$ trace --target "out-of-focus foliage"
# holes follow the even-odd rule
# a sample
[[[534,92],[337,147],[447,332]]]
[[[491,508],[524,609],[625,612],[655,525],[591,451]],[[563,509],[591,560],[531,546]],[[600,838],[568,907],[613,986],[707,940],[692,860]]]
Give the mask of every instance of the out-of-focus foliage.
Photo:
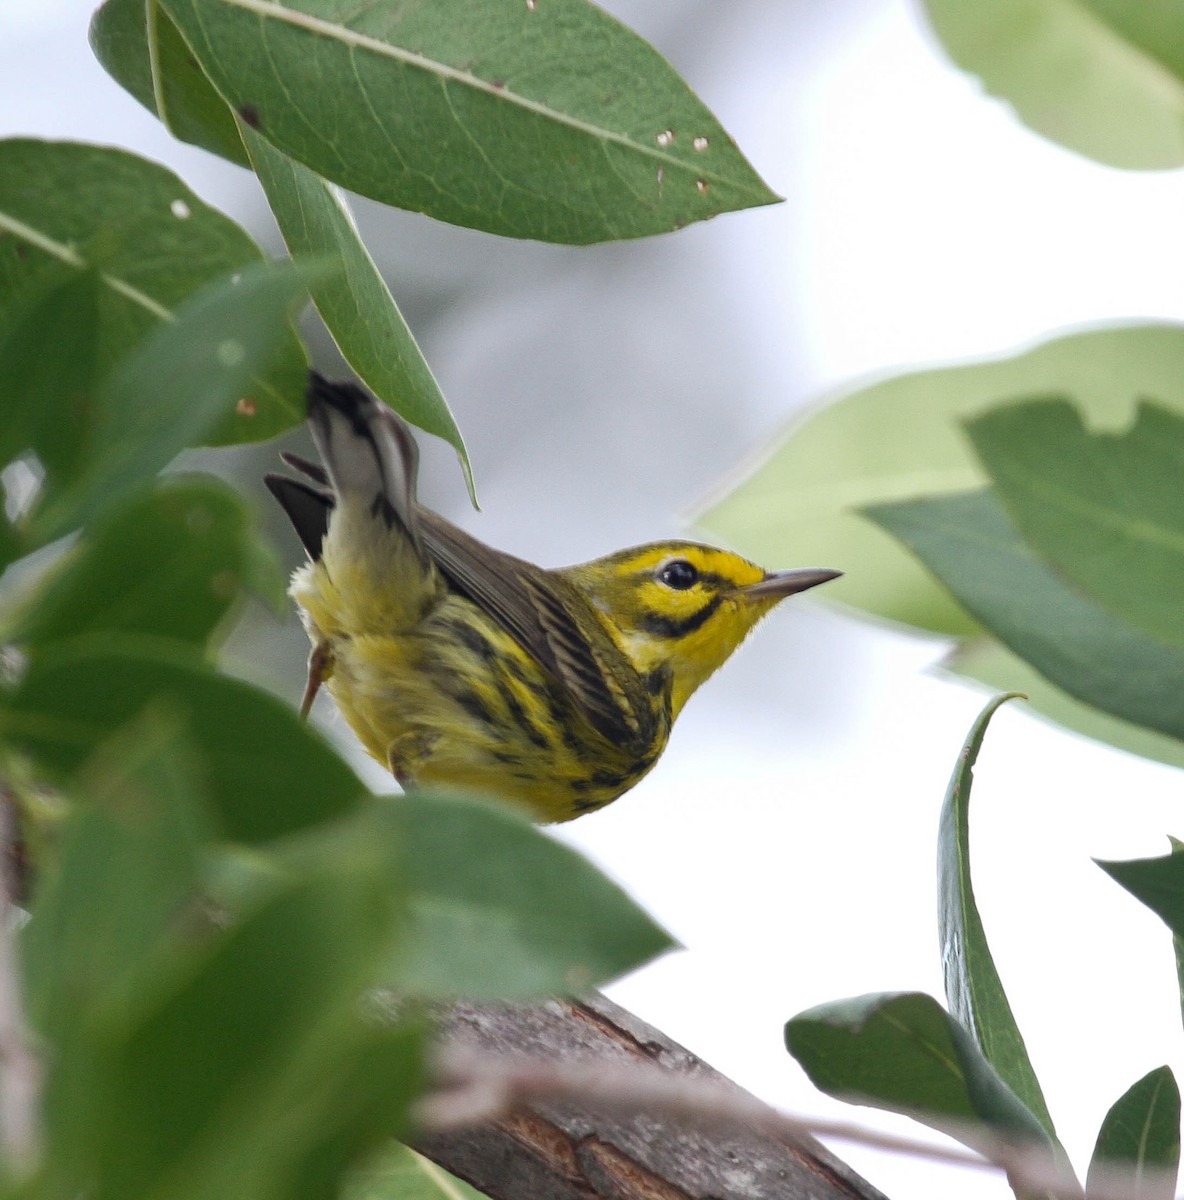
[[[349,23],[327,2],[266,12],[223,0],[151,4],[107,0],[92,23],[92,42],[104,65],[178,134],[256,170],[297,265],[269,264],[246,234],[160,167],[115,149],[18,139],[0,143],[0,369],[6,398],[0,452],[5,504],[0,522],[0,785],[24,838],[29,917],[19,936],[31,1046],[44,1068],[41,1151],[22,1187],[22,1197],[309,1198],[466,1194],[464,1185],[392,1146],[425,1084],[423,1000],[453,997],[531,998],[593,987],[665,951],[672,940],[588,862],[494,802],[432,794],[377,798],[289,705],[215,669],[214,654],[249,590],[277,602],[283,583],[246,502],[214,479],[161,472],[186,447],[269,436],[303,419],[307,359],[291,323],[308,294],[358,374],[415,422],[465,448],[445,401],[357,233],[337,183],[484,229],[576,243],[659,232],[730,209],[775,200],[713,117],[651,47],[583,0],[526,6],[377,4]]]

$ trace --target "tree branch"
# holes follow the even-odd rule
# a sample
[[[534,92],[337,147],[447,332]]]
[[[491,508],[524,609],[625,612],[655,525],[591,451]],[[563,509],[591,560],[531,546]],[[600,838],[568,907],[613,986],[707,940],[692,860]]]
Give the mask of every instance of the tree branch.
[[[532,1007],[455,1004],[444,1019],[441,1041],[463,1055],[502,1056],[613,1071],[661,1068],[675,1080],[709,1084],[717,1091],[725,1090],[752,1113],[750,1122],[667,1119],[673,1105],[652,1094],[639,1106],[636,1093],[630,1103],[609,1105],[602,1094],[595,1105],[551,1098],[514,1103],[519,1097],[499,1094],[497,1077],[490,1074],[471,1088],[472,1074],[462,1081],[454,1057],[450,1092],[448,1063],[444,1063],[444,1090],[431,1098],[422,1115],[436,1128],[499,1113],[477,1124],[424,1135],[413,1143],[417,1150],[496,1200],[828,1200],[885,1200],[879,1192],[813,1139],[766,1120],[773,1111],[655,1029],[601,995],[578,1000],[552,1001]]]

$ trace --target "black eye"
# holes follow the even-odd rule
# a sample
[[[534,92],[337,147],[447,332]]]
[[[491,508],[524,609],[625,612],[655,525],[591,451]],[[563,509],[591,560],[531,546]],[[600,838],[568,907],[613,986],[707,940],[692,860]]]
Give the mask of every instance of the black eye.
[[[698,581],[699,575],[697,570],[691,563],[684,559],[675,559],[660,566],[655,578],[661,583],[675,590],[686,590],[690,588]]]

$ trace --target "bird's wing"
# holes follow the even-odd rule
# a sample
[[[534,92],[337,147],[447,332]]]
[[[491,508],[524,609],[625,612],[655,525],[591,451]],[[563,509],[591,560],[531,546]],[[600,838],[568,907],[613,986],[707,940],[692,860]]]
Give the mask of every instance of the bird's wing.
[[[430,510],[420,509],[420,522],[425,548],[454,587],[494,618],[559,681],[575,704],[599,733],[623,750],[645,749],[655,737],[656,718],[643,679],[606,632],[579,590],[560,576],[480,542]],[[585,630],[571,614],[583,610],[586,614]]]

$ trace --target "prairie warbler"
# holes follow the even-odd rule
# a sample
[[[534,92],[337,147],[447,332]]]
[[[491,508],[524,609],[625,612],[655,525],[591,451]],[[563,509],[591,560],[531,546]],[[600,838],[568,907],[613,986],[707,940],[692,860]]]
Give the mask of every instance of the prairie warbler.
[[[632,548],[577,566],[548,571],[483,544],[416,502],[417,447],[408,427],[390,409],[352,384],[330,382],[314,374],[309,391],[309,422],[324,468],[290,454],[284,460],[313,483],[270,474],[265,481],[291,520],[311,559],[293,574],[291,589],[313,645],[302,711],[306,714],[322,681],[369,753],[388,766],[402,786],[442,784],[490,791],[523,805],[542,822],[564,821],[604,806],[645,776],[665,748],[673,722],[692,693],[725,661],[759,619],[781,599],[834,578],[840,572],[814,569],[769,573],[728,551],[674,539]]]

